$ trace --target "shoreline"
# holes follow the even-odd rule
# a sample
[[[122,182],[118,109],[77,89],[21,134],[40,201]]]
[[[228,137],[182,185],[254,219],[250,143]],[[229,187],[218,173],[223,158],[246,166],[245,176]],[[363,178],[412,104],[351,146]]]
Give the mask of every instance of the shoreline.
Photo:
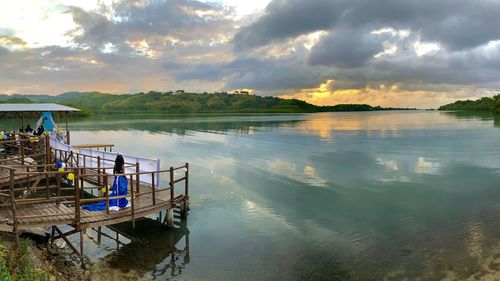
[[[0,260],[0,266],[6,265],[10,273],[14,275],[18,273],[19,268],[10,268],[8,264],[12,263],[12,259],[10,255],[14,254],[18,259],[26,263],[31,267],[32,265],[32,270],[42,275],[38,280],[85,281],[92,281],[91,274],[93,266],[91,263],[87,269],[82,269],[81,266],[71,259],[70,253],[66,247],[61,249],[56,247],[51,247],[48,244],[40,243],[29,237],[21,237],[21,246],[20,252],[27,251],[22,255],[14,252],[15,243],[12,235],[4,232],[0,232],[0,251],[3,257],[10,258],[8,261]],[[22,268],[24,271],[26,268]]]

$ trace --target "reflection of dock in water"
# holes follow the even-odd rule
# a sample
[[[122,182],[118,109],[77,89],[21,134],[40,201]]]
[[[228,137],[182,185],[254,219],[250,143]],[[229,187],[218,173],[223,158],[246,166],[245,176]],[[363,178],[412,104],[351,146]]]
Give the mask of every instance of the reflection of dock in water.
[[[103,262],[111,268],[123,271],[133,270],[141,275],[151,272],[152,276],[165,278],[168,280],[173,277],[180,275],[190,261],[189,242],[189,233],[186,220],[179,221],[173,229],[166,231],[165,225],[152,219],[147,218],[142,220],[137,221],[134,229],[130,223],[122,223],[104,227],[92,228],[92,230],[87,232],[97,244],[101,245],[108,240],[118,250],[113,250],[110,254],[103,258]]]

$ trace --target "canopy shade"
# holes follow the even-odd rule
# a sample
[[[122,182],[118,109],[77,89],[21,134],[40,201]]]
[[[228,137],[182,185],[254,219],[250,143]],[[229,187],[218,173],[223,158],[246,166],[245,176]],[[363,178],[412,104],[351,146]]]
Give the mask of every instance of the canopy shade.
[[[0,113],[15,112],[70,112],[81,111],[78,109],[62,105],[51,103],[4,103],[0,103]]]

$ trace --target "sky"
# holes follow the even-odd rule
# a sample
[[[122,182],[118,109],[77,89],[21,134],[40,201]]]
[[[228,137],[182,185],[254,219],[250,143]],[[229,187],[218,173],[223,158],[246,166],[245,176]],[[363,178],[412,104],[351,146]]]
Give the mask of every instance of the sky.
[[[97,91],[116,94],[184,89],[195,92],[233,91],[237,89],[251,89],[253,94],[297,98],[319,105],[332,105],[342,103],[363,103],[386,106],[432,108],[460,99],[472,99],[500,94],[500,1],[494,0],[243,0],[143,0],[139,1],[87,0],[0,0],[0,94],[57,94],[73,91]]]

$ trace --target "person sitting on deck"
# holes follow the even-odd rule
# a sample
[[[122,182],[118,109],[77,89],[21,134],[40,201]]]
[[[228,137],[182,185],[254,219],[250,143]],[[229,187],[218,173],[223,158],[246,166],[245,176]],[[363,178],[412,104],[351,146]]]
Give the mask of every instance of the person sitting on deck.
[[[115,174],[113,186],[112,191],[109,195],[110,198],[117,196],[123,196],[128,194],[127,188],[128,184],[126,176],[118,175],[124,173],[124,160],[123,156],[119,154],[116,158],[114,167],[113,172]],[[120,198],[116,199],[110,199],[109,204],[110,210],[118,210],[128,206],[128,200],[125,198]],[[93,211],[102,211],[106,209],[106,200],[103,200],[96,203],[83,206],[82,208],[86,210]]]
[[[7,148],[7,146],[6,145],[2,145],[3,142],[8,140],[8,138],[6,134],[2,131],[0,131],[0,145],[4,146],[3,147],[3,150],[0,150],[1,153],[6,152]]]
[[[43,124],[42,124],[38,127],[36,135],[41,136],[45,130]]]
[[[33,133],[33,129],[31,128],[29,124],[28,124],[25,131],[28,135],[28,133]]]

